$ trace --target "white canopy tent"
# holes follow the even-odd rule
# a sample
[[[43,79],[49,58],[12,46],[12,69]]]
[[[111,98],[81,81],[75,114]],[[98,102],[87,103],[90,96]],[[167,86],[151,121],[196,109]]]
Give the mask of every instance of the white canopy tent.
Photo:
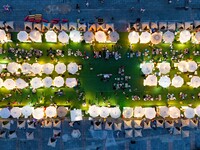
[[[57,34],[53,31],[47,31],[45,34],[45,38],[47,42],[57,42]]]
[[[163,35],[163,39],[165,43],[172,43],[173,42],[175,38],[174,33],[170,31],[166,31]]]
[[[159,108],[159,115],[164,118],[168,117],[169,115],[169,108],[165,106],[161,106],[157,107]]]
[[[47,107],[45,111],[46,117],[53,118],[51,117],[56,117],[57,115],[57,111],[56,107],[52,106],[48,106],[50,107]]]
[[[33,116],[33,118],[38,119],[38,120],[43,118],[44,116],[44,108],[38,108],[34,109],[32,114]]]
[[[75,63],[71,63],[73,62],[69,63],[67,66],[67,69],[69,73],[74,74],[78,71],[78,65]]]
[[[53,83],[53,81],[51,77],[46,77],[42,80],[44,87],[50,88],[48,87],[51,87]]]
[[[151,34],[149,32],[145,31],[146,32],[142,32],[140,36],[140,43],[145,43],[143,44],[150,42],[151,38]]]
[[[160,86],[163,86],[161,87],[166,88],[170,86],[171,82],[169,77],[167,76],[162,76],[159,80],[158,82]]]
[[[29,37],[27,32],[25,31],[20,31],[17,35],[17,39],[21,42],[27,42]]]
[[[17,118],[18,119],[21,115],[21,109],[18,107],[13,107],[10,112],[10,113],[13,118]]]
[[[108,37],[108,41],[115,43],[117,43],[117,42],[120,38],[118,33],[115,31],[113,32],[111,32]]]
[[[119,107],[112,107],[114,108],[110,108],[110,116],[115,119],[120,117],[121,115],[121,111]]]
[[[174,78],[173,76],[172,82],[172,86],[176,87],[177,88],[181,87],[184,83],[184,82],[183,78],[179,76],[175,76]]]
[[[20,89],[24,89],[24,88],[28,87],[28,83],[26,83],[23,79],[19,78],[16,80],[16,88]]]
[[[171,68],[170,63],[166,62],[161,62],[163,63],[159,63],[158,66],[159,70],[161,74],[166,74],[170,72]]]
[[[105,43],[107,39],[106,35],[103,31],[99,31],[95,33],[95,38],[97,42],[101,43]]]
[[[178,69],[182,72],[187,72],[188,64],[186,61],[180,61],[178,64]]]
[[[62,74],[66,72],[66,65],[63,63],[58,63],[57,65],[56,63],[55,70],[58,74]]]
[[[89,31],[86,31],[84,34],[84,39],[86,43],[90,43],[94,41],[95,38],[93,32]]]
[[[190,84],[188,84],[194,88],[198,88],[200,85],[200,77],[198,76],[193,76],[191,79]]]
[[[32,30],[29,35],[31,40],[34,42],[42,42],[42,35],[39,31],[35,30]]]
[[[73,30],[71,31],[69,36],[72,41],[75,42],[81,42],[82,40],[81,32],[76,30]]]
[[[131,118],[133,115],[133,108],[129,107],[123,107],[123,117],[126,118]]]
[[[110,110],[108,107],[104,107],[104,106],[100,108],[100,117],[105,118],[107,118],[109,116]]]
[[[64,81],[63,77],[59,76],[58,76],[54,78],[53,83],[54,86],[58,87],[58,88],[63,86],[64,85]]]
[[[143,117],[145,113],[145,109],[141,107],[135,107],[134,110],[134,117],[138,118],[142,118]]]
[[[177,118],[181,117],[180,116],[180,110],[176,107],[170,107],[169,110],[169,116],[174,119]]]
[[[32,68],[31,64],[27,63],[23,63],[21,66],[21,69],[22,73],[26,74],[30,73]]]
[[[185,43],[190,40],[191,36],[190,32],[188,30],[184,30],[180,32],[180,38],[179,39],[181,43]]]
[[[67,78],[66,81],[66,86],[70,88],[72,88],[76,86],[77,86],[77,82],[76,78]]]
[[[59,43],[60,42],[64,44],[68,44],[69,42],[69,38],[68,34],[64,31],[61,31],[58,36]]]
[[[7,70],[11,73],[15,73],[19,71],[17,70],[21,67],[20,66],[19,64],[15,62],[12,62],[7,65]]]
[[[36,89],[42,87],[43,85],[41,78],[35,77],[31,79],[30,84],[33,89]]]
[[[133,31],[129,33],[128,37],[130,44],[135,44],[139,42],[140,37],[138,32]]]
[[[14,80],[12,79],[6,79],[4,82],[4,87],[9,90],[13,90],[16,86],[16,84]]]
[[[154,44],[158,44],[162,42],[162,33],[160,32],[154,32],[151,36],[151,43]]]
[[[155,108],[150,107],[148,108],[142,108],[145,110],[144,114],[145,112],[145,117],[149,119],[152,119],[156,117],[156,113]]]
[[[184,113],[185,117],[189,119],[194,118],[195,114],[195,110],[194,109],[190,107],[186,107],[184,110]]]
[[[10,110],[7,108],[2,108],[0,112],[0,113],[1,118],[4,118],[5,119],[10,117]]]
[[[91,117],[95,118],[95,117],[99,116],[100,112],[100,107],[99,107],[95,105],[91,105],[93,106],[89,106],[89,108],[88,113],[89,113]]]
[[[143,85],[146,86],[157,86],[157,77],[154,75],[148,75],[146,79],[144,79],[144,81]]]
[[[144,63],[140,64],[140,67],[143,73],[143,74],[147,75],[151,73],[152,73],[152,72],[154,68],[154,64],[152,63]]]
[[[82,118],[82,113],[81,109],[73,109],[75,110],[71,110],[70,113],[71,121],[80,121],[84,118]]]
[[[52,73],[54,69],[54,65],[50,63],[46,63],[48,64],[44,64],[42,67],[42,72],[48,75],[51,74],[52,74]]]
[[[34,109],[33,107],[27,105],[23,107],[22,106],[21,112],[24,117],[27,118],[32,115],[32,113]]]
[[[35,74],[40,74],[42,70],[42,65],[41,65],[38,63],[33,63],[31,67],[31,72]]]
[[[197,70],[198,66],[196,62],[194,61],[190,61],[186,62],[188,63],[187,67],[187,71],[190,72],[195,72]]]

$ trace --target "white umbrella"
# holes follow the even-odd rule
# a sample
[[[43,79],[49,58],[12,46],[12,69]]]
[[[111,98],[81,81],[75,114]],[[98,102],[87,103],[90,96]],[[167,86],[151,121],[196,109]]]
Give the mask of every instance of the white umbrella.
[[[154,66],[154,64],[152,63],[144,63],[140,65],[141,69],[144,75],[145,74],[146,75],[152,73]]]
[[[1,118],[4,118],[5,119],[10,117],[10,112],[8,108],[3,108],[2,110],[1,108],[0,114]]]
[[[73,130],[71,134],[72,137],[74,138],[78,138],[82,135],[81,134],[80,130],[76,129],[77,130]]]
[[[189,119],[194,118],[195,114],[195,113],[194,109],[190,107],[186,107],[184,113],[185,117]]]
[[[184,83],[184,82],[183,78],[179,76],[175,76],[172,80],[172,86],[173,86],[177,88],[181,87]]]
[[[2,79],[0,77],[0,89],[3,85],[4,87],[4,83]]]
[[[197,42],[200,42],[200,32],[198,32],[195,34],[195,38]]]
[[[42,72],[46,74],[52,74],[52,73],[54,69],[54,65],[50,63],[46,63],[48,64],[44,64],[42,67]]]
[[[157,77],[154,75],[148,75],[146,79],[144,81],[144,86],[157,86]]]
[[[170,117],[174,119],[175,118],[179,118],[180,116],[180,110],[176,107],[170,107],[169,109],[169,113]]]
[[[170,63],[166,62],[163,62],[159,64],[158,67],[161,74],[165,74],[169,73],[171,68]]]
[[[34,42],[42,42],[42,36],[40,35],[42,35],[39,31],[35,30],[32,30],[29,35],[30,35],[30,39]]]
[[[44,108],[37,108],[35,109],[34,109],[32,114],[33,116],[33,118],[38,119],[42,119],[44,116]]]
[[[17,35],[17,39],[21,42],[26,42],[28,39],[28,33],[25,31],[20,31]]]
[[[21,115],[21,109],[18,107],[13,107],[10,112],[11,112],[11,116],[14,118],[19,118]]]
[[[15,62],[12,62],[7,65],[7,70],[11,73],[16,73],[20,67],[20,65],[19,64]]]
[[[53,81],[53,85],[57,87],[62,87],[64,84],[64,79],[60,76],[56,76],[58,77],[55,77]]]
[[[105,33],[103,31],[99,31],[95,33],[95,38],[97,42],[101,43],[105,43],[107,38]]]
[[[57,111],[57,115],[60,117],[65,117],[67,113],[67,109],[65,107],[61,106],[59,107],[58,107]]]
[[[41,78],[35,77],[31,79],[30,83],[33,89],[36,89],[42,87],[43,85]]]
[[[143,117],[145,113],[145,109],[141,107],[135,107],[134,112],[134,117],[138,118],[142,118]]]
[[[53,31],[47,31],[47,33],[45,33],[45,38],[47,42],[57,42],[57,34]]]
[[[76,86],[77,85],[77,81],[76,78],[67,78],[66,81],[66,86],[69,86],[67,87],[72,88]]]
[[[162,42],[162,33],[160,32],[154,32],[151,36],[151,43],[154,44],[158,44]]]
[[[23,107],[22,107],[21,111],[22,115],[24,115],[25,118],[27,118],[32,115],[32,113],[34,109],[33,107],[27,105]]]
[[[46,87],[48,88],[52,86],[53,81],[51,77],[46,77],[42,80],[44,87]]]
[[[178,69],[182,72],[187,72],[188,64],[186,61],[180,61],[178,64]]]
[[[161,87],[165,88],[169,87],[171,83],[170,78],[166,76],[162,76],[159,80],[158,82],[160,86],[163,86]]]
[[[138,32],[133,31],[129,33],[128,37],[130,44],[135,44],[139,42],[139,39],[140,37]]]
[[[152,119],[156,117],[156,113],[155,108],[154,108],[148,107],[150,108],[144,108],[145,110],[145,117],[149,119]]]
[[[69,63],[67,66],[67,69],[69,73],[74,74],[78,71],[78,65],[75,63],[71,63],[73,62]]]
[[[31,67],[31,69],[32,73],[36,74],[40,74],[42,70],[42,65],[41,65],[38,63],[33,63]]]
[[[168,117],[169,115],[169,108],[165,106],[159,106],[159,115],[164,118]]]
[[[129,107],[123,107],[123,117],[126,118],[131,118],[133,115],[133,108]]]
[[[75,42],[81,42],[82,41],[82,37],[80,31],[74,30],[72,31],[71,31],[69,36],[72,41]]]
[[[28,82],[27,84],[23,79],[19,78],[16,80],[16,88],[21,89],[23,89],[27,87],[28,86]]]
[[[32,67],[31,64],[27,63],[23,63],[21,66],[21,70],[23,74],[24,73],[27,74],[31,72]]]
[[[99,116],[100,112],[100,107],[99,107],[95,105],[91,105],[93,106],[89,106],[89,108],[88,113],[89,113],[91,117],[95,118],[95,117]]]
[[[187,67],[187,71],[190,72],[195,72],[197,70],[198,66],[196,62],[194,61],[188,61],[190,62],[186,62],[188,63]]]
[[[191,36],[190,32],[188,30],[184,30],[180,32],[180,38],[179,39],[181,43],[185,43],[190,40]]]
[[[119,39],[119,35],[115,30],[113,33],[112,31],[109,35],[109,41],[116,43]]]
[[[121,111],[119,107],[112,107],[114,108],[110,108],[110,116],[115,119],[120,117],[121,115]]]
[[[195,112],[200,118],[200,106],[198,106],[195,108]]]
[[[94,41],[94,36],[93,32],[87,31],[84,33],[84,40],[89,43],[93,41]]]
[[[57,115],[57,111],[55,107],[54,106],[50,106],[48,107],[47,107],[45,111],[46,117],[53,118],[51,117],[56,117]]]
[[[140,43],[146,43],[150,42],[151,38],[151,34],[149,32],[145,31],[146,32],[142,32],[140,36]]]
[[[56,63],[55,70],[58,74],[62,74],[66,72],[66,65],[63,63],[58,63],[57,65]]]
[[[60,42],[64,44],[68,44],[69,42],[69,37],[67,33],[63,31],[61,31],[58,36],[59,43]]]
[[[173,32],[169,31],[166,31],[163,35],[163,39],[165,42],[166,43],[172,43],[173,42],[175,37]]]
[[[108,107],[104,107],[104,106],[100,108],[100,117],[105,118],[107,118],[109,116],[110,110]]]
[[[12,79],[6,79],[4,82],[4,87],[9,90],[13,90],[15,88],[16,84],[14,80]]]
[[[200,85],[200,77],[196,76],[194,76],[191,78],[190,85],[191,86],[194,88],[198,88]]]

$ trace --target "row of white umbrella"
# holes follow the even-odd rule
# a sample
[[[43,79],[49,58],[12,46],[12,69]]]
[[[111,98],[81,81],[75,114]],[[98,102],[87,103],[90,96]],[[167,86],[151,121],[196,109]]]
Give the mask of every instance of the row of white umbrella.
[[[42,42],[42,35],[39,31],[35,30],[32,30],[29,34],[25,31],[20,31],[17,35],[17,39],[21,42],[28,42],[29,39],[34,42]]]
[[[63,77],[59,76],[58,76],[53,79],[50,77],[46,77],[43,79],[36,77],[31,79],[30,84],[30,86],[34,89],[41,88],[39,87],[44,87],[48,88],[52,86],[59,87],[60,87],[64,86],[64,81],[65,83],[67,87],[72,88],[76,86],[77,84],[77,79],[75,78],[66,78],[66,82]],[[4,82],[0,77],[0,87],[4,87],[9,90],[12,90],[16,88],[19,89],[23,89],[29,86],[29,84],[25,81],[23,79],[19,78],[15,80],[11,79],[6,79]]]
[[[12,62],[7,65],[7,70],[11,73],[15,73],[19,71],[20,68],[21,70],[21,72],[25,74],[33,73],[36,74],[44,73],[48,75],[49,75],[50,73],[51,75],[55,68],[55,72],[59,74],[64,74],[66,71],[66,69],[69,73],[74,74],[78,71],[78,66],[77,64],[72,62],[67,65],[67,68],[66,65],[63,63],[57,63],[54,67],[54,65],[50,63],[44,64],[35,63],[31,64],[27,63],[23,63],[22,65],[15,62]],[[2,72],[3,68],[2,64],[1,66],[0,64],[0,72]]]
[[[62,106],[57,108],[53,106],[50,106],[46,108],[41,107],[39,108],[34,108],[28,105],[21,108],[17,107],[14,107],[9,110],[8,108],[2,108],[0,111],[0,117],[5,119],[11,117],[16,118],[20,118],[22,116],[26,118],[30,117],[28,116],[33,116],[33,118],[37,119],[41,119],[45,117],[50,117],[48,118],[57,117],[65,117],[67,113],[67,109],[66,108]]]
[[[183,60],[178,63],[178,67],[179,71],[184,72],[195,72],[198,68],[198,64],[194,61],[187,61]]]

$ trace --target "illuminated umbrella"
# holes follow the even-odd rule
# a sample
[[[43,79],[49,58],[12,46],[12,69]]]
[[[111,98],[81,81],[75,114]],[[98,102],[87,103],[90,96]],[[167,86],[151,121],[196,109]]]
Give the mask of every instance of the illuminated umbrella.
[[[58,107],[57,111],[57,115],[60,117],[65,117],[67,113],[67,109],[65,107],[61,106],[59,107]]]
[[[38,119],[42,119],[44,116],[44,108],[36,108],[35,110],[34,108],[32,115],[33,113],[33,118]]]
[[[106,41],[106,35],[103,31],[99,31],[95,33],[95,38],[97,42],[101,43],[105,43]]]
[[[163,35],[163,39],[165,42],[166,43],[172,43],[173,42],[175,37],[173,32],[169,31],[166,31]]]
[[[11,112],[11,116],[14,118],[19,118],[21,115],[21,109],[18,107],[13,107],[10,112]]]
[[[121,111],[119,107],[112,107],[114,108],[110,108],[110,116],[115,119],[120,117],[121,115]]]
[[[110,110],[108,107],[101,107],[100,110],[100,117],[105,118],[107,118],[109,116]]]
[[[16,80],[16,88],[21,89],[23,89],[27,87],[28,86],[28,82],[27,84],[23,79],[19,78]]]
[[[54,65],[50,63],[46,63],[48,64],[44,64],[42,67],[42,72],[46,74],[52,74],[52,73],[54,69]]]
[[[166,76],[162,76],[159,80],[158,82],[160,86],[163,86],[161,87],[165,88],[169,87],[171,83],[170,78]]]
[[[194,88],[198,88],[200,85],[200,77],[196,76],[194,76],[191,78],[190,85],[191,86]]]
[[[113,33],[112,31],[109,35],[109,41],[116,43],[119,39],[119,35],[115,30]]]
[[[67,33],[63,31],[61,31],[58,36],[58,40],[62,43],[64,44],[68,44],[69,42],[69,37]]]
[[[58,74],[62,74],[66,72],[66,65],[63,63],[59,63],[55,66],[55,70]]]
[[[69,73],[74,74],[78,71],[78,65],[75,63],[71,63],[73,62],[69,63],[67,66],[67,69]]]
[[[168,117],[169,115],[169,108],[165,106],[160,106],[159,109],[159,115],[164,118]]]
[[[23,107],[22,108],[21,113],[23,114],[25,118],[27,118],[32,115],[32,113],[34,109],[33,107],[27,105]]]
[[[75,42],[81,42],[82,41],[82,37],[80,31],[74,30],[71,31],[69,36],[72,41]]]
[[[140,37],[138,32],[133,31],[129,33],[128,37],[130,44],[135,44],[139,42],[139,39]]]
[[[180,32],[180,38],[179,39],[181,43],[185,43],[190,40],[191,36],[190,32],[188,30],[184,30]]]
[[[135,107],[134,112],[134,117],[138,118],[142,118],[143,117],[145,113],[145,109],[141,107]]]
[[[133,108],[129,107],[124,107],[123,110],[123,117],[126,118],[131,118],[133,115]]]
[[[151,43],[154,44],[158,44],[162,42],[162,33],[160,32],[154,32],[151,36]]]
[[[57,87],[62,87],[64,84],[64,79],[60,76],[58,76],[54,78],[53,82],[54,84],[53,85]]]
[[[16,73],[20,67],[20,65],[19,64],[15,62],[12,62],[7,65],[7,70],[11,73]]]
[[[9,90],[13,90],[15,88],[16,84],[14,80],[10,79],[6,79],[4,82],[4,87]]]
[[[48,88],[52,86],[53,81],[51,77],[46,77],[42,80],[44,87],[46,87]]]
[[[140,36],[140,43],[146,43],[150,42],[151,38],[151,34],[149,32],[145,31],[146,32],[142,32]]]
[[[180,61],[178,64],[178,69],[182,72],[187,72],[188,64],[186,61]]]
[[[197,70],[198,66],[196,62],[194,61],[188,61],[190,62],[186,62],[188,63],[187,68],[188,71],[191,72],[195,72]]]
[[[157,77],[154,75],[148,75],[146,79],[144,81],[144,86],[157,86]]]
[[[149,119],[152,119],[156,117],[156,113],[155,108],[150,108],[152,107],[148,108],[145,108],[145,117]]]
[[[195,113],[194,109],[190,107],[186,107],[184,113],[185,117],[189,119],[194,118],[195,114]]]
[[[42,87],[43,85],[41,78],[35,77],[36,78],[32,78],[30,82],[31,85],[33,89],[36,89]]]
[[[17,39],[21,42],[26,42],[28,39],[28,33],[25,31],[20,31],[17,35]]]
[[[57,34],[53,31],[47,31],[47,33],[45,33],[45,38],[47,42],[57,42]]]
[[[76,86],[77,85],[77,81],[76,78],[67,78],[66,81],[66,86],[69,86],[67,87],[72,88]]]
[[[24,73],[27,74],[31,72],[32,67],[31,64],[27,63],[23,63],[21,66],[21,70],[23,74]]]
[[[145,64],[141,64],[140,66],[142,69],[143,74],[147,75],[151,73],[152,73],[154,66],[154,64],[152,63],[143,63]]]
[[[169,113],[170,117],[174,119],[175,118],[179,118],[180,116],[180,110],[176,107],[170,107],[169,109]]]
[[[177,88],[181,87],[184,83],[184,82],[183,78],[179,76],[175,76],[172,80],[172,86],[173,86]]]
[[[0,77],[0,89],[3,85],[4,87],[4,83],[2,79]]]
[[[195,108],[195,112],[200,118],[200,106],[198,106]]]
[[[84,40],[89,43],[93,41],[94,41],[94,36],[93,32],[87,31],[84,33]]]
[[[199,42],[200,42],[200,32],[197,32],[195,35],[195,39]]]
[[[41,65],[38,63],[33,63],[31,67],[31,71],[35,74],[40,74],[42,70],[42,65]]]
[[[1,118],[4,118],[5,119],[10,117],[10,112],[8,108],[3,108],[2,110],[1,108],[0,114]]]
[[[166,62],[163,62],[159,64],[158,67],[161,74],[165,74],[169,73],[171,68],[170,63]]]
[[[46,117],[53,118],[51,117],[56,117],[57,115],[57,111],[55,107],[54,106],[50,106],[48,107],[47,107],[45,111]]]
[[[40,35],[42,35],[39,31],[35,30],[32,30],[29,35],[30,35],[30,39],[34,42],[42,42],[42,36]]]
[[[99,107],[95,105],[91,105],[93,106],[89,106],[89,108],[88,113],[89,113],[91,117],[95,118],[95,117],[99,116],[100,112],[100,107]]]

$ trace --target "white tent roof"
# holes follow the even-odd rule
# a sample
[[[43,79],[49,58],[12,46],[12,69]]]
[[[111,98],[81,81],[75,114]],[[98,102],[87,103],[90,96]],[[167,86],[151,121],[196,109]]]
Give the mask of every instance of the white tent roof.
[[[27,63],[23,63],[21,66],[21,70],[23,74],[24,73],[27,74],[31,72],[31,68],[32,68],[31,64]]]
[[[184,83],[184,82],[183,78],[179,76],[175,76],[172,80],[172,86],[173,86],[177,88],[181,87]]]
[[[84,33],[84,39],[85,41],[90,43],[90,42],[94,41],[94,36],[93,32],[87,31]]]
[[[28,86],[28,82],[27,84],[23,79],[19,78],[16,80],[16,88],[23,89],[27,87]]]
[[[42,70],[42,65],[41,65],[38,63],[33,63],[31,67],[31,69],[32,73],[36,74],[40,74]]]
[[[74,74],[78,71],[78,65],[75,63],[71,63],[73,62],[69,63],[67,66],[67,69],[69,73]]]
[[[133,115],[133,108],[129,107],[123,107],[123,117],[126,118],[131,118]]]
[[[42,87],[43,85],[41,78],[35,77],[31,79],[30,83],[33,89],[36,89]]]
[[[15,62],[12,62],[7,65],[7,70],[11,73],[16,73],[20,67],[20,65],[19,64]]]
[[[171,68],[170,63],[166,62],[161,62],[163,63],[158,64],[158,67],[161,74],[165,74],[169,73]]]
[[[176,107],[170,107],[169,110],[169,114],[171,118],[179,118],[180,116],[180,110]]]
[[[15,88],[16,84],[14,80],[12,79],[6,79],[4,82],[4,87],[9,90],[13,90]]]
[[[50,63],[46,63],[48,64],[44,64],[42,67],[42,72],[46,74],[52,74],[52,73],[54,69],[54,65]]]
[[[35,30],[32,30],[30,33],[30,39],[34,42],[42,42],[42,35],[39,31]]]
[[[113,33],[112,31],[109,35],[109,41],[116,43],[119,39],[119,35],[115,30]]]
[[[82,120],[82,113],[81,109],[77,109],[75,110],[71,110],[70,113],[71,121],[78,121]]]
[[[165,106],[159,106],[159,115],[164,118],[169,116],[169,108]]]
[[[198,43],[199,41],[200,43],[200,31],[198,31],[197,33],[196,31],[195,38]]]
[[[170,78],[166,76],[162,76],[159,80],[158,82],[160,86],[163,86],[161,87],[165,88],[169,87],[171,83]]]
[[[114,108],[110,108],[110,115],[113,119],[114,117],[115,119],[120,117],[121,115],[121,111],[119,107],[112,107]]]
[[[69,37],[67,33],[63,31],[61,31],[58,36],[59,43],[60,42],[64,44],[68,44],[69,42]]]
[[[133,31],[129,33],[128,37],[130,44],[135,44],[139,42],[139,39],[140,37],[138,32]]]
[[[42,80],[44,87],[46,87],[48,88],[52,86],[53,81],[51,77],[46,77]]]
[[[4,87],[4,83],[2,79],[0,77],[0,89],[3,85]]]
[[[57,115],[57,111],[55,107],[54,106],[50,106],[48,107],[47,107],[45,111],[46,117],[53,118],[51,117],[56,117]]]
[[[150,42],[151,38],[151,34],[149,32],[145,31],[146,32],[142,32],[140,36],[140,43],[146,43]]]
[[[0,114],[1,118],[5,118],[5,119],[10,117],[10,112],[8,108],[3,108],[2,110],[1,108]]]
[[[198,88],[200,85],[200,77],[196,76],[194,76],[191,78],[190,85],[191,86],[194,88]]]
[[[66,81],[66,86],[69,86],[67,87],[72,88],[76,86],[77,85],[77,81],[76,78],[67,78]]]
[[[135,107],[134,112],[134,117],[138,118],[142,118],[143,117],[145,113],[145,109],[141,107]]]
[[[181,43],[185,43],[190,40],[191,36],[190,32],[188,30],[184,30],[180,32],[180,38],[179,39]]]
[[[157,77],[154,75],[148,75],[146,79],[144,79],[144,86],[157,86]]]
[[[166,31],[163,35],[163,39],[165,42],[166,43],[172,43],[173,42],[175,37],[173,32],[169,31]]]
[[[194,118],[195,114],[195,113],[194,109],[190,107],[186,107],[184,113],[185,117],[189,119]]]
[[[186,61],[180,61],[178,64],[178,69],[182,72],[187,72],[188,64]]]
[[[95,117],[99,116],[100,112],[100,107],[99,107],[95,105],[91,105],[93,106],[89,106],[89,108],[88,112],[90,115],[90,116],[95,118]]]
[[[95,38],[97,42],[101,43],[105,43],[107,39],[106,35],[103,31],[99,31],[95,33]]]
[[[53,85],[57,87],[62,87],[64,84],[64,79],[60,76],[56,76],[58,77],[55,77],[53,81]]]
[[[22,107],[21,111],[22,115],[26,116],[24,117],[27,118],[32,115],[32,113],[34,109],[33,107],[27,105],[23,107]]]
[[[66,65],[63,63],[58,63],[57,65],[56,63],[55,70],[58,74],[62,74],[66,72]]]
[[[158,44],[162,42],[162,33],[160,32],[154,32],[151,36],[151,43],[154,44]]]
[[[104,106],[100,108],[100,117],[105,118],[107,118],[109,116],[110,110],[108,107],[104,107]]]
[[[13,107],[10,112],[11,112],[11,116],[14,118],[19,118],[21,115],[21,109],[18,107]]]
[[[200,118],[200,106],[198,106],[195,108],[195,112]]]
[[[195,72],[197,70],[198,66],[196,62],[194,61],[188,61],[190,62],[186,62],[188,63],[187,67],[187,71],[191,72]]]
[[[33,118],[38,119],[42,119],[44,116],[44,108],[36,108],[35,110],[34,108],[32,115],[33,113]]]
[[[57,34],[53,31],[47,31],[47,33],[45,33],[45,38],[47,42],[57,42]]]
[[[72,41],[75,42],[81,42],[82,41],[82,37],[80,31],[74,30],[72,31],[71,31],[69,36]]]
[[[144,63],[140,65],[140,67],[144,75],[145,74],[146,75],[152,73],[154,66],[154,64],[152,63]]]
[[[26,42],[28,39],[28,33],[25,31],[20,31],[17,35],[17,39],[21,42]]]
[[[65,117],[67,113],[67,109],[65,107],[61,106],[59,107],[58,107],[57,111],[57,115],[60,117]]]
[[[152,119],[156,117],[156,113],[155,108],[150,107],[148,108],[144,108],[145,110],[145,117],[149,119]]]

